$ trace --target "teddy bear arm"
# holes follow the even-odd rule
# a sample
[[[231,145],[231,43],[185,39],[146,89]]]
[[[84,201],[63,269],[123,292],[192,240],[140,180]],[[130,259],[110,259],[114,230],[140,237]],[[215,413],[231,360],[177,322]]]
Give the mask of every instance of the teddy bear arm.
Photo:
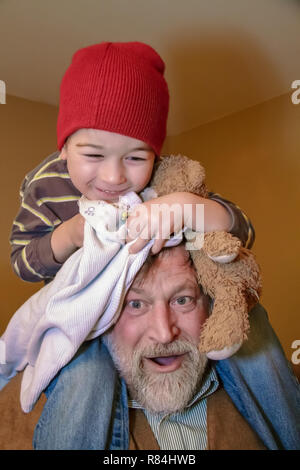
[[[241,241],[236,237],[225,231],[214,231],[205,234],[204,240],[204,244],[203,248],[206,253],[213,261],[221,263],[227,263],[231,262],[238,256],[241,246]]]
[[[204,325],[201,334],[199,344],[199,349],[201,352],[208,353],[211,351],[221,350],[225,348],[231,348],[237,345],[241,345],[247,337],[247,333],[249,329],[248,310],[248,304],[245,296],[241,295],[240,288],[236,286],[228,286],[227,289],[221,289],[216,295],[211,313]]]

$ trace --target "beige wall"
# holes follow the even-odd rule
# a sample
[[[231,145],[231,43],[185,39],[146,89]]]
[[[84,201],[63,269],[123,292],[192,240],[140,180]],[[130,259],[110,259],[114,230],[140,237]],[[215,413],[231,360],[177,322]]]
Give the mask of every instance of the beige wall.
[[[10,264],[10,246],[8,241],[11,225],[19,206],[19,187],[26,173],[37,165],[46,156],[56,150],[56,129],[57,107],[37,103],[7,95],[5,104],[0,104],[1,168],[1,197],[0,266],[1,305],[0,310],[0,333],[2,333],[9,319],[16,309],[35,291],[41,287],[41,283],[34,284],[21,281],[12,271]]]
[[[290,359],[292,341],[300,338],[299,301],[298,297],[299,279],[299,246],[299,202],[300,106],[292,105],[288,94],[260,105],[200,127],[187,133],[166,139],[165,151],[185,154],[200,160],[207,170],[207,180],[209,187],[236,202],[248,213],[256,229],[257,237],[254,248],[263,271],[264,291],[262,302],[267,309],[272,323],[285,349],[286,353]],[[1,299],[0,332],[4,329],[11,315],[41,284],[24,283],[14,275],[9,264],[9,246],[8,241],[11,224],[19,205],[18,190],[24,175],[50,153],[56,150],[56,126],[57,108],[9,96],[6,105],[0,105],[1,158],[2,180],[1,188],[2,216],[0,270]]]
[[[289,358],[292,353],[291,344],[296,339],[300,339],[299,293],[299,266],[300,252],[299,245],[300,171],[300,107],[292,104],[289,95],[285,95],[180,135],[168,138],[164,150],[171,153],[182,153],[200,161],[206,169],[208,187],[240,205],[250,217],[256,230],[256,241],[253,249],[261,266],[264,280],[263,304],[268,311],[269,316]]]

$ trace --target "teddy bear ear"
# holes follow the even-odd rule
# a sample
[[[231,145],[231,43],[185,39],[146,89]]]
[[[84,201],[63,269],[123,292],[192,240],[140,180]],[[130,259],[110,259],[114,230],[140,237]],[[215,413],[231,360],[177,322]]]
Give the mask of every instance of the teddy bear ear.
[[[209,351],[206,355],[208,359],[215,360],[223,360],[228,358],[235,354],[240,348],[242,344],[243,343],[238,343],[228,347],[226,347],[221,350],[219,350]]]
[[[197,161],[192,160],[185,156],[178,154],[180,155],[171,155],[163,156],[155,165],[152,178],[150,182],[151,187],[155,189],[159,196],[171,193],[177,191],[185,191],[197,194],[203,197],[207,197],[207,189],[205,183],[205,171],[201,164]]]

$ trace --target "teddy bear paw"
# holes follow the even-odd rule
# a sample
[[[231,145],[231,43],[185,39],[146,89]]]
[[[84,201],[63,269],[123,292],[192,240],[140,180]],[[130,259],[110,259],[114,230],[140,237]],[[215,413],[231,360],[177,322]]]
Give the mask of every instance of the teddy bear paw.
[[[231,234],[224,231],[220,231],[218,232],[211,232],[205,234],[204,244],[203,248],[209,258],[218,263],[229,263],[233,261],[238,255],[240,250],[241,245],[241,241],[236,237],[232,236]]]
[[[215,262],[222,264],[229,263],[233,261],[238,255],[238,253],[225,254],[223,255],[215,256],[209,255],[207,252],[208,257]]]
[[[237,343],[229,347],[226,347],[221,350],[214,350],[210,351],[205,355],[209,358],[207,359],[216,360],[223,360],[228,358],[235,354],[239,349],[240,348],[242,343]]]

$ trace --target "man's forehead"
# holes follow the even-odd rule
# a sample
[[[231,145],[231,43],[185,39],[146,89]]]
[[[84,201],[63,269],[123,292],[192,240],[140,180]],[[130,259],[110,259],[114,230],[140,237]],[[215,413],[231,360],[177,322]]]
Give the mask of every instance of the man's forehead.
[[[145,264],[137,276],[132,286],[140,286],[149,281],[153,280],[154,277],[158,275],[164,278],[164,276],[175,278],[175,277],[179,280],[187,279],[191,282],[192,281],[197,285],[197,277],[195,269],[188,252],[181,244],[180,246],[172,248],[167,248],[152,260]]]

